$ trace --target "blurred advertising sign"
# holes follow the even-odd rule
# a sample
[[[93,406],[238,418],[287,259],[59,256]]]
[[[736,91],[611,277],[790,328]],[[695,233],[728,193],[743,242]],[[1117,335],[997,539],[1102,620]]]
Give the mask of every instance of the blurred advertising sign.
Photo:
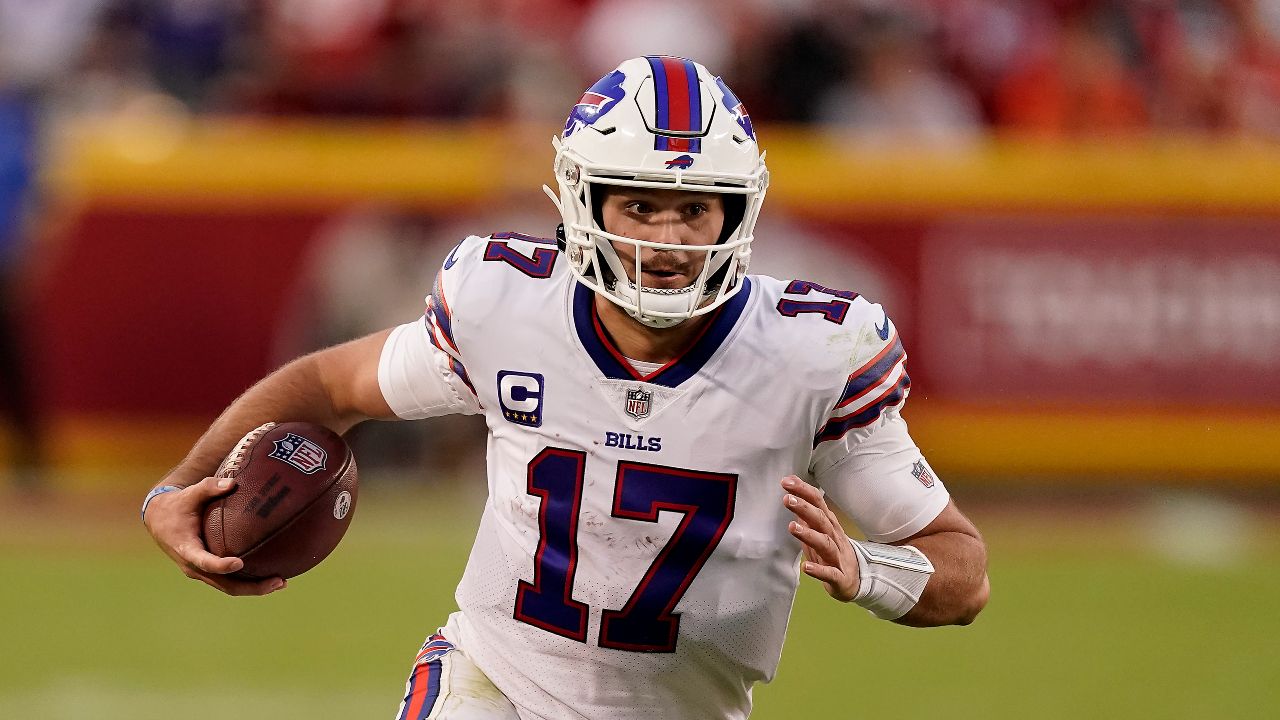
[[[921,250],[917,348],[940,394],[966,401],[1001,404],[1047,401],[1096,405],[1190,406],[1280,406],[1280,219],[1260,218],[1148,216],[1040,216],[952,220],[926,234]]]

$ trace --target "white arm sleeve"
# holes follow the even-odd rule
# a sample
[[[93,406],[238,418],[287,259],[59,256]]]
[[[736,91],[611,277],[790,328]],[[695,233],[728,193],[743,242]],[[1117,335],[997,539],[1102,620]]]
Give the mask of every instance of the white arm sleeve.
[[[922,529],[942,512],[949,500],[949,493],[934,473],[909,435],[906,423],[895,409],[886,411],[869,433],[850,433],[839,439],[822,443],[815,450],[811,470],[818,485],[857,525],[870,541],[886,543],[906,538]]]
[[[420,419],[450,414],[476,414],[482,409],[473,391],[453,369],[455,360],[432,343],[424,322],[420,319],[397,327],[390,334],[381,353],[378,371],[379,386],[389,406],[401,419]]]

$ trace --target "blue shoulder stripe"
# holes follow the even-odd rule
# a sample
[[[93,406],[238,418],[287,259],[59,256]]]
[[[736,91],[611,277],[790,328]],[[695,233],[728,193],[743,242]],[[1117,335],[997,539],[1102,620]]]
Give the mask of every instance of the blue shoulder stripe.
[[[456,359],[451,357],[451,368],[471,391],[473,395],[478,395],[474,386],[470,380],[467,372],[461,362]]]
[[[456,356],[457,350],[443,347],[438,338],[433,323],[433,318],[437,320],[444,313],[434,313],[430,303],[423,318],[423,320],[430,341],[432,345],[449,356],[451,368],[475,395],[476,391],[464,366]]]
[[[443,334],[454,354],[459,352],[452,332],[451,315],[442,287],[442,272],[437,275],[433,285],[431,295],[432,302],[428,304],[427,312],[431,315]]]
[[[824,425],[815,436],[813,442],[814,447],[825,441],[840,439],[850,431],[870,425],[879,419],[885,409],[903,402],[911,384],[909,376],[904,371],[899,381],[869,406],[855,414],[831,420]]]
[[[892,341],[874,357],[851,374],[835,407],[840,408],[850,404],[881,383],[892,373],[895,367],[906,359],[906,354],[899,336],[895,333]]]

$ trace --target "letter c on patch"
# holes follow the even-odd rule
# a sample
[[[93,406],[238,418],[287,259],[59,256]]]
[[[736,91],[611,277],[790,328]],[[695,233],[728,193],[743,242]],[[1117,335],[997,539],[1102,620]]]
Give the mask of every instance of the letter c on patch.
[[[544,379],[541,374],[510,371],[500,371],[497,375],[498,396],[504,418],[514,423],[534,427],[540,426],[542,422]]]

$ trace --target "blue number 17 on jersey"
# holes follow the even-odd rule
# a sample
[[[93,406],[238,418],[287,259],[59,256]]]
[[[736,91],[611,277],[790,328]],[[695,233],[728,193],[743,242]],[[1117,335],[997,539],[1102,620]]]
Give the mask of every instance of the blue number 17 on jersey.
[[[733,518],[737,476],[634,462],[618,463],[612,517],[656,523],[662,510],[682,513],[683,518],[621,609],[604,609],[598,642],[601,647],[640,652],[675,652],[680,618],[673,610],[720,541]],[[586,452],[550,447],[541,451],[528,465],[528,492],[542,499],[539,512],[540,538],[535,557],[534,582],[518,581],[514,619],[580,642],[587,642],[588,605],[572,599],[574,573],[578,562],[577,527],[585,474]]]

